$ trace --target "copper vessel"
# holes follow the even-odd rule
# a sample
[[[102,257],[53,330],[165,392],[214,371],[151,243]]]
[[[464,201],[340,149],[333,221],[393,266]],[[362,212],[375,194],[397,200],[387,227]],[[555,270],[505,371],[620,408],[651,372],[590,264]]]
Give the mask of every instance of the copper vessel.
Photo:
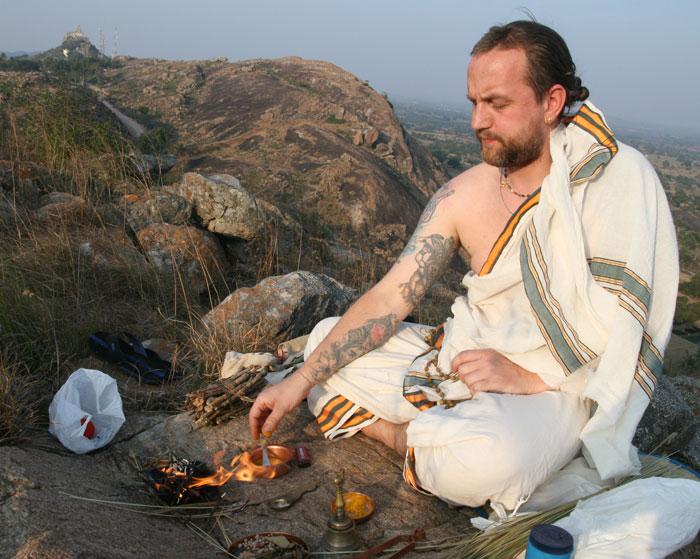
[[[231,465],[233,469],[233,476],[236,480],[244,482],[252,482],[256,479],[272,479],[277,478],[289,472],[290,470],[289,462],[294,458],[295,454],[293,449],[282,445],[268,445],[267,448],[271,464],[270,466],[262,466],[262,447],[257,447],[243,453],[233,458]]]

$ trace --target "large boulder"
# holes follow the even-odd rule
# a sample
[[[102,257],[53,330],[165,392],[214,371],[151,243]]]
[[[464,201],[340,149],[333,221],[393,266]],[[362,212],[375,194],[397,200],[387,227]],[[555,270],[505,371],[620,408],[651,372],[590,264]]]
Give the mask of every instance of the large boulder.
[[[54,220],[65,221],[74,219],[84,214],[87,209],[87,205],[84,199],[78,196],[63,192],[51,192],[39,198],[39,207],[36,211],[36,215],[39,220],[45,222]]]
[[[232,176],[225,174],[206,176],[195,173],[186,173],[179,184],[168,187],[169,191],[177,194],[192,202],[197,216],[201,221],[205,228],[212,232],[232,237],[250,240],[256,236],[262,224],[261,216],[255,197],[242,187],[239,180]]]
[[[138,177],[145,177],[149,176],[156,177],[163,175],[173,168],[177,162],[177,158],[173,155],[169,154],[160,154],[156,155],[148,154],[133,154],[127,159],[130,166],[129,170]]]
[[[662,452],[672,452],[682,449],[690,441],[695,431],[695,426],[693,412],[680,391],[668,377],[661,376],[655,391],[654,396],[638,426],[633,442],[641,451],[648,452],[656,449]]]
[[[217,331],[232,335],[254,330],[265,345],[272,347],[288,339],[308,334],[317,322],[324,318],[341,314],[345,311],[356,297],[356,292],[325,275],[304,271],[298,271],[286,275],[267,278],[251,288],[242,288],[235,291],[205,316],[204,321],[206,325]]]
[[[148,260],[160,271],[169,276],[174,275],[178,282],[183,281],[202,296],[208,294],[212,288],[216,291],[225,289],[228,267],[223,249],[214,235],[191,226],[164,224],[151,224],[137,232],[137,238]]]
[[[129,195],[124,197],[125,210],[127,221],[133,230],[137,231],[154,223],[168,223],[174,225],[187,225],[192,215],[193,209],[193,203],[173,193],[161,192],[154,192],[144,196]]]

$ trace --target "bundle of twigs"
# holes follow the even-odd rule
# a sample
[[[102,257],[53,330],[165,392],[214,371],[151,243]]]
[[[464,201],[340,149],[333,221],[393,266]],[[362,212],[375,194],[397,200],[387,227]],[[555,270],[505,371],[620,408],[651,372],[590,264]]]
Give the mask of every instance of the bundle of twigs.
[[[205,388],[191,392],[187,395],[184,408],[192,413],[195,427],[200,428],[204,426],[221,424],[242,413],[250,406],[257,394],[265,384],[265,376],[269,372],[267,368],[254,366],[243,369],[237,374],[226,379],[222,379]]]

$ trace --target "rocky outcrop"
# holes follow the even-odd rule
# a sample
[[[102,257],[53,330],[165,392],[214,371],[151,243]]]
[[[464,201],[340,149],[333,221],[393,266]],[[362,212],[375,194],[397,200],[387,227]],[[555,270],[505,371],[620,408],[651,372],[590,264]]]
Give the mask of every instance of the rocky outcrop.
[[[170,154],[161,154],[157,155],[147,154],[133,154],[127,160],[130,172],[138,177],[152,177],[156,178],[166,173],[175,166],[177,160],[175,156]],[[102,101],[109,109],[117,112],[117,118],[126,117],[113,107],[107,101]]]
[[[87,209],[87,205],[84,199],[78,196],[63,192],[52,192],[42,196],[39,200],[39,207],[36,211],[36,217],[41,221],[61,220],[65,221],[74,219],[85,213]]]
[[[162,223],[150,225],[138,231],[137,238],[146,257],[159,271],[169,277],[174,277],[177,286],[182,281],[202,296],[213,290],[220,292],[226,288],[227,282],[228,267],[223,249],[214,235],[191,226],[180,226]]]
[[[123,203],[127,220],[133,230],[138,231],[154,223],[166,223],[174,225],[185,225],[189,224],[193,211],[193,204],[182,197],[172,193],[156,191],[142,196],[128,195],[123,198]]]
[[[283,341],[303,335],[308,334],[318,321],[326,317],[342,314],[349,306],[356,296],[356,292],[327,276],[304,271],[298,271],[286,275],[267,278],[251,288],[241,288],[232,293],[204,317],[204,323],[213,330],[239,336],[241,332],[255,331],[264,344],[272,348]]]
[[[179,152],[179,171],[196,171],[204,175],[228,174],[239,178],[242,187],[256,197],[274,205],[305,228],[305,237],[321,238],[348,246],[366,241],[368,233],[382,224],[404,223],[411,232],[429,196],[447,179],[441,169],[424,148],[409,139],[388,101],[364,82],[330,63],[291,57],[277,60],[254,60],[231,64],[220,61],[179,62],[159,60],[126,59],[122,67],[107,70],[104,91],[116,104],[134,109],[145,106],[153,113],[161,114],[176,131],[182,148]],[[165,89],[164,82],[175,84]]]
[[[240,181],[234,177],[226,174],[205,176],[195,173],[186,173],[178,184],[166,188],[166,190],[177,194],[194,204],[194,211],[204,227],[211,232],[246,240],[250,240],[254,238],[262,225],[260,212],[255,197],[242,187]]]
[[[693,436],[695,431],[695,425],[693,413],[689,405],[685,401],[681,392],[667,376],[661,376],[657,385],[654,396],[638,426],[633,442],[640,450],[647,452],[654,450],[661,452],[673,452],[684,448]]]

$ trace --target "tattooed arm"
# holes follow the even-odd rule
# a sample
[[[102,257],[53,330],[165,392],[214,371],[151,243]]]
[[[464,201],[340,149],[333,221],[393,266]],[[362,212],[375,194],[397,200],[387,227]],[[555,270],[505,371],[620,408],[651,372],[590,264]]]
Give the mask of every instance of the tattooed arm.
[[[260,431],[272,432],[283,417],[304,399],[313,385],[324,382],[338,370],[364,354],[384,344],[394,333],[400,323],[420,301],[434,281],[442,274],[457,247],[457,235],[454,217],[457,213],[450,202],[456,199],[454,189],[449,182],[433,196],[424,211],[413,235],[392,268],[381,281],[366,293],[350,308],[313,352],[302,367],[280,384],[268,388],[259,395],[249,415],[252,435],[256,438]]]

